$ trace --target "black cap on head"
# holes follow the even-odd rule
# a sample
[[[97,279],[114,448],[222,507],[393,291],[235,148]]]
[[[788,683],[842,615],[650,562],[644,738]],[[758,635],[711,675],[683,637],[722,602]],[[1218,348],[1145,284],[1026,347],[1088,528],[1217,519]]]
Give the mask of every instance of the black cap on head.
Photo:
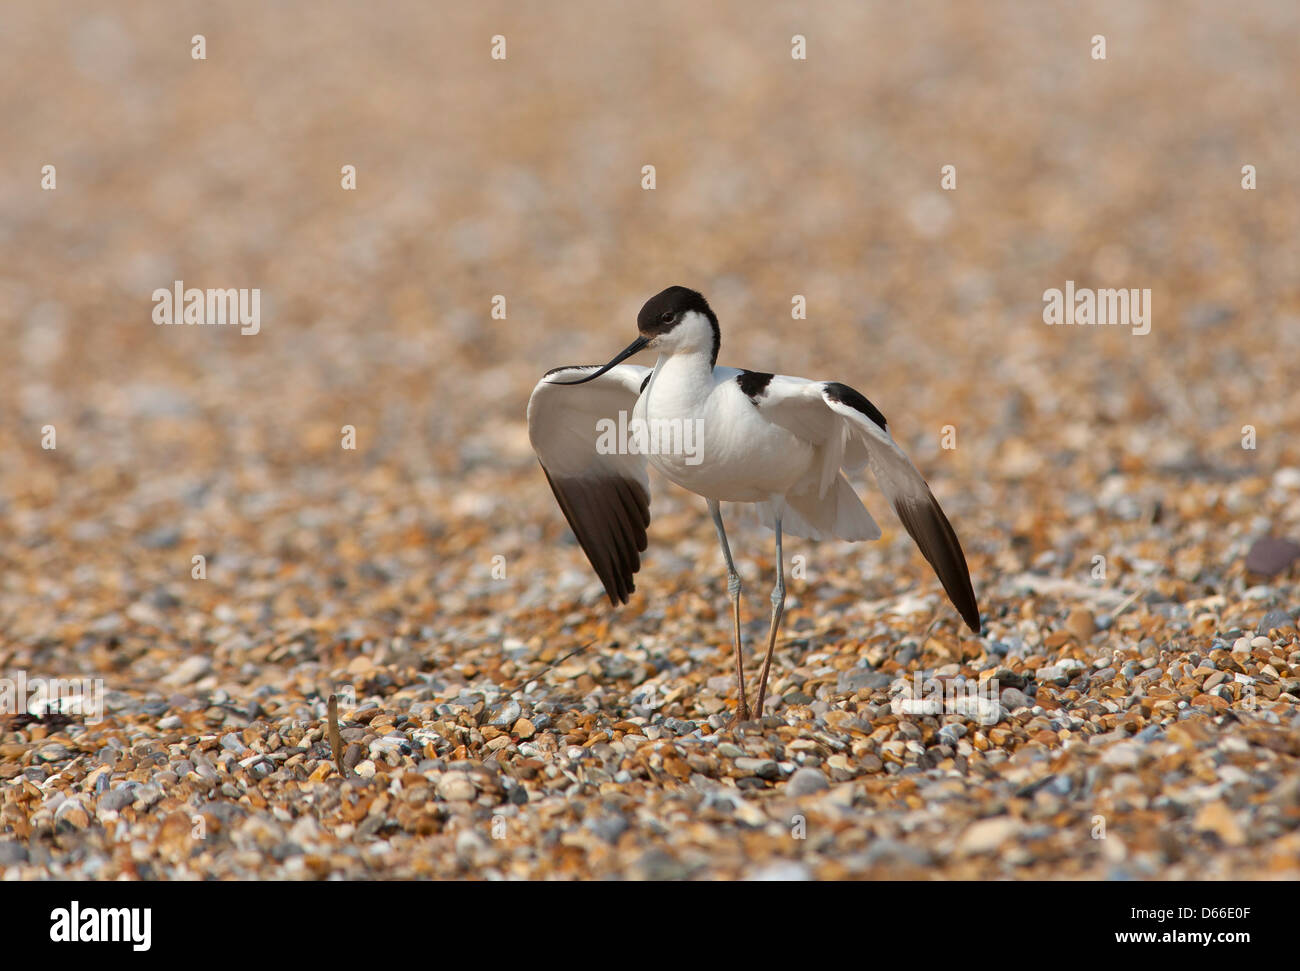
[[[701,293],[683,286],[671,286],[652,297],[644,304],[638,315],[637,324],[639,333],[645,337],[652,338],[671,331],[683,318],[686,313],[693,311],[698,312],[709,320],[713,330],[713,346],[711,363],[715,365],[720,345],[720,332],[716,316]]]

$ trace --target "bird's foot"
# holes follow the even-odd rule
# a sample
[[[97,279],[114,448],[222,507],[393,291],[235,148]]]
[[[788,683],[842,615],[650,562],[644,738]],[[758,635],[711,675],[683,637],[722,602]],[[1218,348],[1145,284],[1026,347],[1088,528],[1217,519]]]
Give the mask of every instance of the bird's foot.
[[[726,726],[729,731],[735,732],[739,731],[741,725],[751,721],[751,711],[746,701],[742,699],[731,719],[728,721]]]

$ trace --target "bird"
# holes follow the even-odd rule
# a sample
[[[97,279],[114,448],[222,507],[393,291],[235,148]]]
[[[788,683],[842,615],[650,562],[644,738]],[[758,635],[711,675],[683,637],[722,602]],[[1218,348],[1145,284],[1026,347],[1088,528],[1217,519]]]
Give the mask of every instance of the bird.
[[[982,622],[967,563],[958,536],[923,477],[893,438],[884,414],[862,394],[845,384],[718,366],[721,337],[718,318],[700,291],[673,285],[647,300],[637,316],[638,337],[605,365],[572,365],[549,370],[535,386],[527,406],[528,435],[556,501],[614,607],[628,603],[647,543],[650,499],[648,469],[652,467],[673,483],[704,498],[721,548],[733,621],[737,704],[731,725],[749,723],[741,632],[741,580],[730,550],[720,508],[721,502],[754,504],[762,522],[775,533],[775,575],[766,654],[760,671],[754,713],[763,718],[769,671],[786,601],[782,535],[855,542],[879,539],[881,530],[844,474],[870,468],[881,491],[935,573],[959,617],[978,635]],[[642,351],[658,352],[653,367],[622,363]]]

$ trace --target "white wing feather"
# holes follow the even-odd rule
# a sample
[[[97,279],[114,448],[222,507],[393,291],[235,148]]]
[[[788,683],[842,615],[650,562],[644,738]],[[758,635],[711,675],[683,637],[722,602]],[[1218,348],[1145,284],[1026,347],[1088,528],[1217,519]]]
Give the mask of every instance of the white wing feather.
[[[530,397],[527,413],[530,440],[562,511],[613,604],[626,603],[634,587],[633,576],[640,567],[639,554],[646,549],[650,494],[645,456],[598,451],[599,422],[606,418],[618,424],[620,411],[630,417],[649,369],[623,363],[587,384],[569,387],[557,382],[577,380],[596,366],[577,366],[552,370],[538,383]]]

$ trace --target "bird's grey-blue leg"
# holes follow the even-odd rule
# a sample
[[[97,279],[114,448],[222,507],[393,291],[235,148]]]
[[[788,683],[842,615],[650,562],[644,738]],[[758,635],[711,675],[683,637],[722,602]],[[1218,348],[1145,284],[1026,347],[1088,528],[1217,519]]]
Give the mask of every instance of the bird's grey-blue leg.
[[[785,590],[783,564],[781,518],[779,512],[775,517],[774,524],[776,539],[776,582],[771,594],[772,614],[766,655],[761,671],[756,705],[754,713],[756,718],[762,719],[763,714],[768,676],[776,639],[783,613],[785,598]]]
[[[736,722],[748,721],[750,717],[744,682],[740,619],[740,603],[741,581],[733,561],[726,536],[718,501],[709,499],[708,508],[713,520],[724,557],[728,574],[728,594],[732,604],[735,639],[734,645],[735,651],[737,691],[738,701],[735,718]]]

